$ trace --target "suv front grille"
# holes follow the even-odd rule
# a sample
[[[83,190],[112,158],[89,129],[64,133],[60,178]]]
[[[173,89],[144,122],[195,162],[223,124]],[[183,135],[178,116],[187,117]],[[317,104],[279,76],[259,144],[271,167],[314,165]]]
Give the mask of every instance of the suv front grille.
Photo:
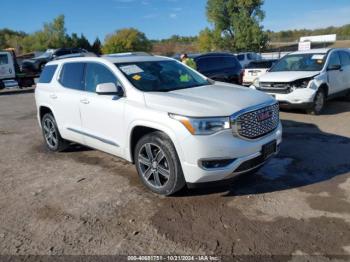
[[[260,82],[260,86],[256,88],[258,89],[256,90],[273,93],[277,93],[286,94],[291,93],[292,88],[291,87],[290,83],[280,83],[264,82]]]
[[[237,117],[236,121],[237,125],[237,131],[239,136],[250,139],[255,139],[263,136],[271,132],[277,128],[279,123],[279,104],[277,103],[272,105],[266,106],[256,110],[245,113]]]

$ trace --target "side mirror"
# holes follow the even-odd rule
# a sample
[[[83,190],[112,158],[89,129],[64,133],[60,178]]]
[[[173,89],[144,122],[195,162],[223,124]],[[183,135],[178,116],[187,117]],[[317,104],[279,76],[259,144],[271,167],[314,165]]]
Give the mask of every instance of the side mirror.
[[[101,83],[103,84],[98,84],[96,88],[96,93],[100,95],[115,95],[122,96],[123,94],[123,90],[121,86],[117,86],[113,83]]]
[[[340,70],[341,69],[341,65],[332,65],[328,66],[327,70],[329,71],[333,71]]]

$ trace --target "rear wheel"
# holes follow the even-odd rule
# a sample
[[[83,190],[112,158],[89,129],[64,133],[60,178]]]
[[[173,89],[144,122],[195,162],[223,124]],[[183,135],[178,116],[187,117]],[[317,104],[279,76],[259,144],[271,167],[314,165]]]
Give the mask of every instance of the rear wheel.
[[[134,156],[135,164],[139,175],[144,185],[152,191],[159,194],[165,195],[169,195],[173,194],[181,189],[185,186],[185,181],[180,163],[174,146],[168,136],[160,132],[155,132],[144,136],[138,142],[135,149]]]
[[[325,89],[322,89],[318,90],[315,96],[314,101],[311,108],[307,110],[307,113],[313,115],[317,115],[321,114],[322,111],[324,107],[326,100],[326,94],[324,90]]]
[[[51,113],[46,113],[43,117],[41,122],[42,130],[45,142],[47,147],[50,151],[57,152],[63,151],[68,148],[69,144],[69,142],[63,139],[60,134],[54,117]]]

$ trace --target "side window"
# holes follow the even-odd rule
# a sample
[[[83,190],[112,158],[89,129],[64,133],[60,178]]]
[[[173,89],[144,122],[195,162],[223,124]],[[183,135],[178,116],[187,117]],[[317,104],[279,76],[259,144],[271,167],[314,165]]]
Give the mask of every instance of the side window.
[[[89,92],[95,92],[98,84],[107,83],[114,83],[116,86],[120,84],[116,77],[109,69],[102,65],[97,63],[87,63],[86,71],[85,76],[85,90]]]
[[[60,82],[64,87],[79,90],[84,90],[83,80],[85,64],[76,62],[77,63],[65,63],[62,68],[59,80]]]
[[[44,69],[40,75],[39,82],[40,83],[50,83],[52,81],[53,75],[54,75],[57,68],[57,65],[48,65],[44,67]]]
[[[251,60],[255,60],[255,57],[253,53],[248,53],[247,56],[248,59]]]
[[[336,65],[340,65],[341,64],[339,56],[339,53],[337,52],[333,52],[330,56],[328,64],[328,67]]]
[[[239,54],[238,56],[237,54],[237,59],[240,61],[244,61],[245,59],[245,55],[243,54]]]
[[[340,51],[341,59],[342,66],[349,66],[350,64],[350,53],[343,51],[341,53]]]
[[[0,54],[0,65],[4,65],[9,63],[8,59],[8,55],[6,54]]]

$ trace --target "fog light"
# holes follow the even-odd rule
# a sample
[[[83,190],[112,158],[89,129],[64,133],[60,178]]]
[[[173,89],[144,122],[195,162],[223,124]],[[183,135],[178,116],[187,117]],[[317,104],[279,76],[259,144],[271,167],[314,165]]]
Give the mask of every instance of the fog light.
[[[234,162],[237,159],[219,159],[217,160],[202,160],[201,162],[201,166],[206,169],[222,168],[227,166]]]

